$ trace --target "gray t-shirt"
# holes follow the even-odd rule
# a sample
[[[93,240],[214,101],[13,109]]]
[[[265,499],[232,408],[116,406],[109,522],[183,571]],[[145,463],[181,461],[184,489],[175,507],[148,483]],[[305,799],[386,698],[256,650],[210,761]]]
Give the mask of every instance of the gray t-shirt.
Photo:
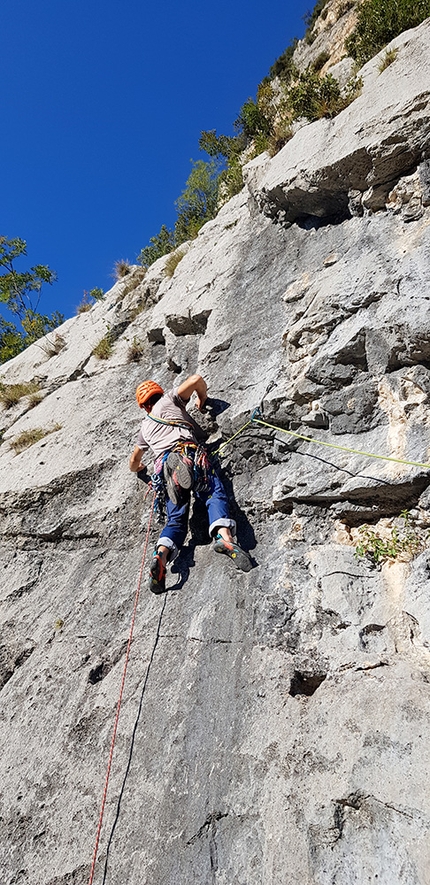
[[[172,449],[176,443],[182,440],[186,441],[201,442],[204,438],[204,433],[197,423],[193,420],[186,410],[186,404],[179,396],[176,388],[164,394],[152,409],[152,414],[157,417],[166,420],[180,421],[191,426],[181,427],[158,423],[145,414],[137,439],[136,444],[143,451],[152,450],[155,459],[168,450]]]

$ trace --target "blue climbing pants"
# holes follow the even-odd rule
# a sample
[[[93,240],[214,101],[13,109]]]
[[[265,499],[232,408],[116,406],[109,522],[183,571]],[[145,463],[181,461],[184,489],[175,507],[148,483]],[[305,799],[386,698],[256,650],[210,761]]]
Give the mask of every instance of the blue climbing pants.
[[[169,562],[176,558],[185,540],[188,528],[188,517],[190,502],[189,493],[186,502],[180,506],[174,504],[168,497],[166,501],[167,522],[159,538],[158,545],[163,545],[170,549]],[[211,475],[210,480],[211,487],[210,491],[202,493],[196,493],[196,497],[206,505],[209,521],[209,533],[213,536],[217,527],[229,527],[234,535],[236,530],[236,522],[229,517],[227,496],[222,482],[215,470]]]

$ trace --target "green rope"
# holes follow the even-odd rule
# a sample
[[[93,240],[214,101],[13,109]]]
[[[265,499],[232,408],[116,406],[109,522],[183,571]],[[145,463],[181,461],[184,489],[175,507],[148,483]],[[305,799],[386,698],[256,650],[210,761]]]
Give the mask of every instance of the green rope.
[[[216,455],[223,449],[248,427],[252,422],[252,418],[245,423],[235,434],[220,445],[218,449],[211,454]]]
[[[430,469],[430,464],[386,456],[354,449],[303,435],[293,431],[282,428],[255,417],[251,417],[251,419],[245,424],[231,437],[224,442],[219,447],[213,454],[218,454],[249,426],[256,423],[282,433],[292,436],[301,440],[361,456],[409,466],[413,466],[426,469]]]
[[[257,418],[252,418],[251,421],[262,425],[305,441],[350,453],[370,458],[423,468],[430,469],[430,464],[401,459],[376,454],[358,450],[313,438],[305,436],[289,430],[276,426]]]

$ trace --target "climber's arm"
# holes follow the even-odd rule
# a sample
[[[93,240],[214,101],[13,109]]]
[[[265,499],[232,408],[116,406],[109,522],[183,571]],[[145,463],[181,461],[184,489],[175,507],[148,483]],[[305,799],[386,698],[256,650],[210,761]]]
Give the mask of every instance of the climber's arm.
[[[178,388],[178,396],[187,403],[194,391],[197,395],[196,400],[196,406],[201,412],[207,399],[207,386],[202,376],[198,374],[194,374],[185,380]]]
[[[132,472],[136,473],[140,471],[145,469],[145,465],[142,462],[142,457],[143,453],[142,449],[138,446],[136,446],[133,451],[129,461],[129,467]]]

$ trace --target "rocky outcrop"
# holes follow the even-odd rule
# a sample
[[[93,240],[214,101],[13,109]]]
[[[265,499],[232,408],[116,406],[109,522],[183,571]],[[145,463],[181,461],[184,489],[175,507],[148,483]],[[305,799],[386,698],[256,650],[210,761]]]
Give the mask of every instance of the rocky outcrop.
[[[216,446],[244,426],[258,405],[268,426],[249,424],[223,452],[222,467],[241,541],[255,559],[251,573],[239,574],[211,550],[202,513],[193,513],[191,534],[170,576],[168,594],[155,598],[143,586],[118,730],[94,882],[115,885],[267,885],[327,885],[376,881],[383,885],[424,885],[428,882],[430,811],[427,782],[430,657],[429,548],[430,502],[429,439],[430,353],[428,241],[429,222],[427,135],[429,123],[426,56],[429,22],[397,39],[398,59],[379,76],[377,58],[363,69],[363,95],[333,121],[319,121],[300,130],[277,157],[249,164],[248,185],[201,230],[169,279],[164,273],[165,259],[119,283],[87,313],[65,322],[56,348],[43,339],[1,369],[3,384],[38,380],[42,399],[33,409],[28,398],[1,412],[2,442],[0,449],[1,575],[0,605],[1,863],[5,885],[86,885],[89,871],[149,509],[144,487],[126,469],[139,424],[133,389],[141,378],[153,376],[168,389],[197,369],[207,379],[212,400],[202,421]],[[368,536],[405,541],[379,563],[361,529],[370,522]],[[18,455],[11,445],[24,430],[53,430]],[[91,351],[107,332],[114,346],[110,359],[101,362]],[[328,448],[281,432],[285,430],[341,448]],[[399,460],[368,459],[366,452]]]
[[[393,211],[403,211],[405,221],[423,213],[423,205],[428,199],[427,186],[430,130],[429,118],[430,96],[430,71],[422,61],[426,55],[427,27],[405,33],[391,42],[389,48],[398,51],[395,62],[381,74],[378,55],[366,64],[360,73],[363,81],[362,94],[335,119],[324,119],[301,128],[272,161],[255,186],[255,176],[248,179],[257,200],[265,213],[283,223],[301,222],[310,225],[320,219],[341,219],[388,207]],[[413,183],[408,181],[399,186],[399,179],[414,173],[416,177]],[[418,67],[420,71],[419,84],[412,74]],[[257,157],[254,165],[261,169],[261,162]]]

